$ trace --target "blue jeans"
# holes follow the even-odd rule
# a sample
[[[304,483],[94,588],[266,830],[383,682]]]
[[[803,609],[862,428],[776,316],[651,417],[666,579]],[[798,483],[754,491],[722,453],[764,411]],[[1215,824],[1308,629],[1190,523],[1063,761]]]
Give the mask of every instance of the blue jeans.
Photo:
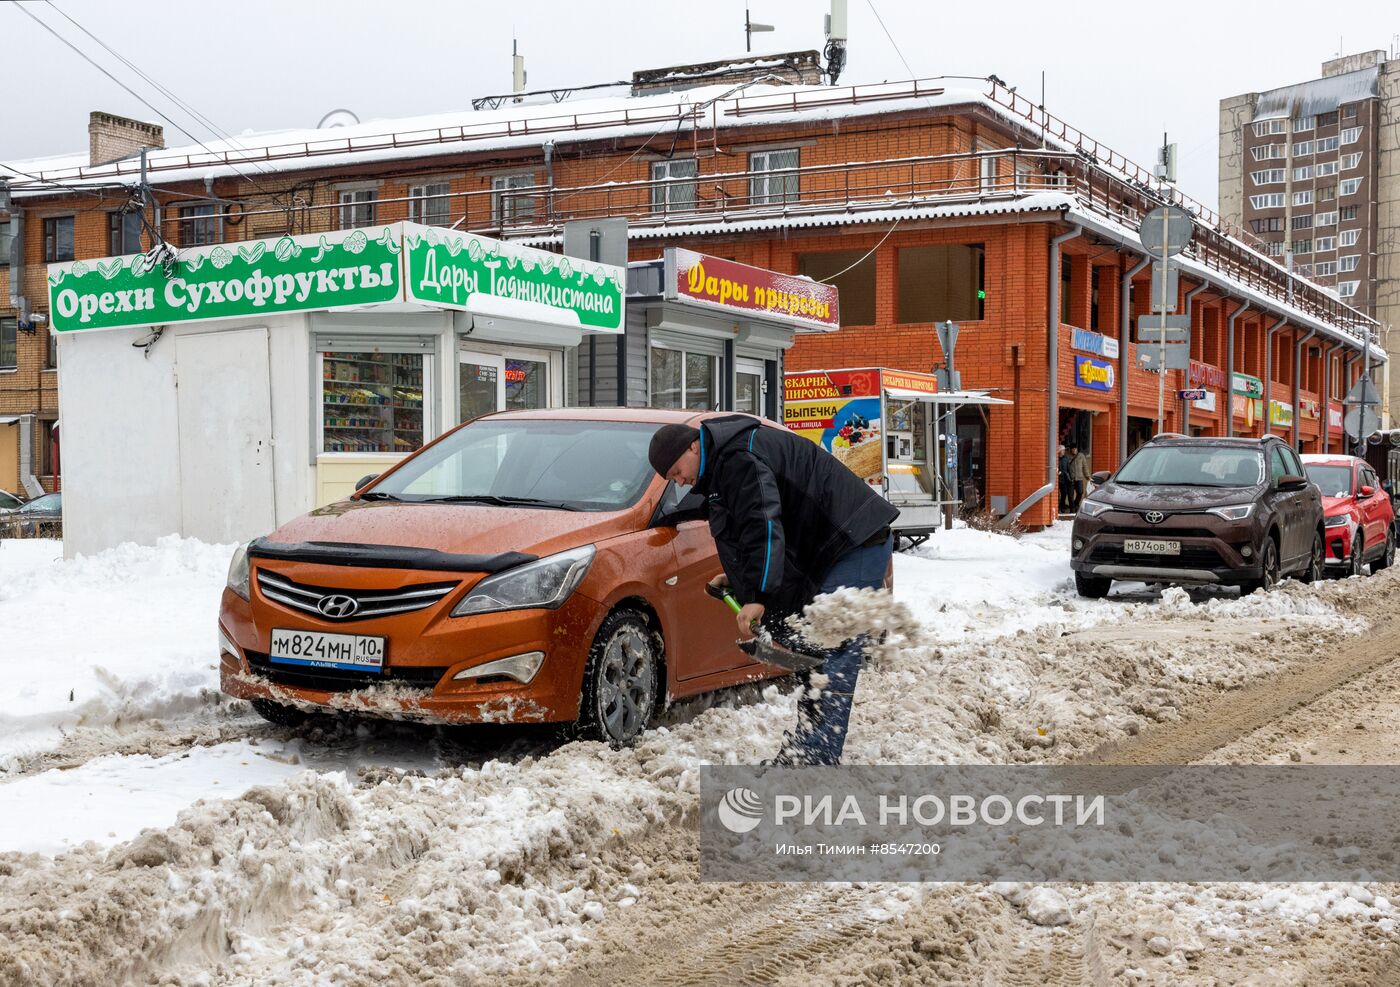
[[[810,683],[805,682],[798,705],[798,724],[796,733],[784,739],[784,752],[798,764],[838,765],[843,751],[856,686],[864,655],[865,636],[845,641],[830,652],[821,669],[829,680],[817,698],[812,698]],[[858,548],[839,559],[825,577],[821,586],[823,594],[847,587],[881,589],[892,553],[893,541],[891,536],[883,544]]]

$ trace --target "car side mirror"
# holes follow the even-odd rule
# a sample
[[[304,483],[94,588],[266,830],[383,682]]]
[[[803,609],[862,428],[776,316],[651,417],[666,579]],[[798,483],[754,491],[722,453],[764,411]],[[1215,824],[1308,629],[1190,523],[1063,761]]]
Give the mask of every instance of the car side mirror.
[[[1302,490],[1306,489],[1310,482],[1306,477],[1292,474],[1284,474],[1279,477],[1278,484],[1278,489],[1287,491]]]
[[[377,480],[380,474],[368,474],[359,479],[355,485],[355,490],[357,491],[363,489],[376,480]]]
[[[669,526],[673,527],[685,522],[696,520],[704,520],[709,516],[706,498],[698,492],[690,491],[668,510],[659,505],[651,523],[653,527]]]
[[[1111,475],[1111,471],[1105,470],[1101,470],[1091,474],[1090,480],[1096,485],[1101,485],[1107,482]]]
[[[1375,494],[1375,490],[1373,486],[1368,485],[1364,485],[1359,488],[1359,492],[1362,497],[1369,497]]]

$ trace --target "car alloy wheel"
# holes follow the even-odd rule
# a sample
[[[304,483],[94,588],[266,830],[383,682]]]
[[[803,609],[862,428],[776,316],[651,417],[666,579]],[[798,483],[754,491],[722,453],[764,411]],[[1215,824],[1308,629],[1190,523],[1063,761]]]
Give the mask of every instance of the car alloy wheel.
[[[1277,544],[1272,536],[1265,538],[1261,550],[1261,576],[1243,584],[1241,593],[1250,593],[1256,591],[1270,592],[1278,583],[1280,579],[1278,549]]]
[[[1349,564],[1348,576],[1363,576],[1364,554],[1363,539],[1358,528],[1357,533],[1353,536]]]
[[[648,726],[657,705],[659,667],[653,635],[642,615],[629,611],[619,611],[609,616],[603,623],[590,654],[581,726],[586,735],[618,745],[629,744]]]
[[[1372,562],[1371,569],[1373,575],[1378,571],[1390,568],[1394,563],[1396,548],[1395,532],[1393,527],[1387,527],[1385,548],[1381,557]]]

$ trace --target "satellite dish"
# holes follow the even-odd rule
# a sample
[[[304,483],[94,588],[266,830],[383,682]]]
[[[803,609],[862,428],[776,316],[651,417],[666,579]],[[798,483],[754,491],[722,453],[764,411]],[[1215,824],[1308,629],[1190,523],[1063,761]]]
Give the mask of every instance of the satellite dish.
[[[318,124],[316,129],[328,129],[356,125],[361,122],[357,115],[349,109],[338,108],[334,109],[323,116]]]

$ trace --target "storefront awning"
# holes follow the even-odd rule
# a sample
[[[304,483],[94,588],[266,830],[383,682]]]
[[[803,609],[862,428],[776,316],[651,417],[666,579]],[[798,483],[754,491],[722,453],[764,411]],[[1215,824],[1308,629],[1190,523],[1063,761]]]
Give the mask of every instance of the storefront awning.
[[[0,415],[0,425],[6,425],[18,423],[20,420],[20,416],[16,415]]]
[[[48,265],[51,327],[59,333],[175,324],[314,311],[414,306],[461,311],[589,332],[620,333],[623,329],[625,270],[473,234],[409,223],[394,223],[375,227],[183,249],[164,259],[153,253]]]
[[[904,400],[918,400],[932,403],[966,405],[1010,405],[1011,401],[992,397],[983,392],[967,391],[949,391],[933,393],[895,388],[886,388],[885,392],[889,397]]]

